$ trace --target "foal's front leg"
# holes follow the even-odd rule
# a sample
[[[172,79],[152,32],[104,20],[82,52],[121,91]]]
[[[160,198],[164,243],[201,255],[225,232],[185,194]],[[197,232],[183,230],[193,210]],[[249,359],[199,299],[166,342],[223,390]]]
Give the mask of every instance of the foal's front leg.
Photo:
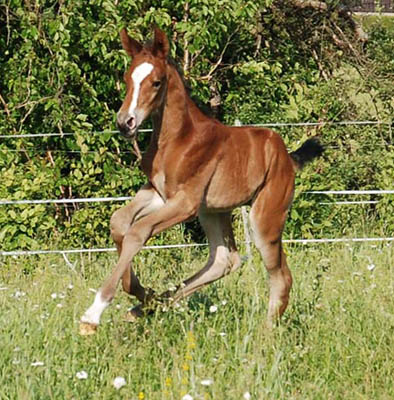
[[[100,318],[104,310],[108,307],[114,296],[119,282],[122,277],[129,266],[133,258],[151,236],[160,232],[195,215],[198,207],[198,203],[192,201],[186,196],[184,192],[180,192],[175,196],[169,200],[158,210],[142,218],[134,223],[127,232],[123,239],[121,252],[119,260],[112,273],[99,290],[92,305],[81,318],[80,333],[85,335],[94,333],[99,324]]]
[[[164,202],[160,196],[156,191],[151,184],[146,184],[138,191],[132,202],[114,212],[111,218],[111,235],[116,245],[119,256],[121,256],[123,240],[128,231],[133,223],[159,209],[164,205]],[[139,301],[143,302],[152,295],[152,291],[149,289],[146,290],[140,283],[130,264],[122,278],[122,284],[123,288],[128,294],[136,296]]]

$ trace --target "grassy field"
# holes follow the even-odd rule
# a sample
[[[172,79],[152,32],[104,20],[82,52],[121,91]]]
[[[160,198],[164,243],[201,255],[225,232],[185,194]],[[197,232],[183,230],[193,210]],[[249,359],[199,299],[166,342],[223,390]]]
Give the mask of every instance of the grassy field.
[[[130,302],[120,290],[111,306],[103,316],[103,323],[94,337],[81,337],[78,333],[78,320],[95,295],[90,288],[97,288],[112,267],[116,256],[75,257],[75,270],[65,264],[61,256],[8,259],[2,264],[0,272],[0,327],[1,331],[0,372],[0,399],[11,399],[276,399],[394,399],[394,245],[386,244],[371,244],[287,246],[288,259],[295,277],[291,303],[280,325],[271,332],[264,327],[267,303],[267,289],[266,274],[258,257],[234,274],[192,296],[178,307],[167,311],[159,311],[150,317],[131,325],[121,320]],[[143,251],[138,259],[138,270],[144,284],[163,289],[176,283],[183,277],[203,265],[206,250]],[[117,376],[124,377],[126,384],[117,390],[112,383]]]

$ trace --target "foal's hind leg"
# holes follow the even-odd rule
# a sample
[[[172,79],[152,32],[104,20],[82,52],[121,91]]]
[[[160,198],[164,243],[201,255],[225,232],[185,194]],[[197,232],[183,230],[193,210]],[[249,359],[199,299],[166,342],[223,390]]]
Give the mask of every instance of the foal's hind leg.
[[[199,218],[201,224],[208,238],[210,247],[210,255],[207,264],[201,270],[191,277],[185,280],[183,284],[172,297],[175,302],[191,294],[202,287],[212,282],[237,269],[241,264],[241,260],[237,251],[231,224],[231,213],[200,213]]]
[[[252,205],[250,213],[250,219],[254,242],[261,254],[269,275],[269,284],[270,288],[268,312],[267,324],[270,328],[274,321],[283,314],[288,304],[290,291],[292,284],[292,279],[282,247],[281,237],[292,195],[292,182],[286,187],[285,182],[282,182],[278,189],[269,183],[263,188]]]
[[[159,299],[171,299],[172,304],[190,295],[207,284],[219,279],[240,267],[241,263],[241,259],[237,251],[231,224],[231,213],[200,213],[199,218],[200,222],[209,240],[210,251],[210,255],[206,265],[202,269],[192,276],[184,281],[178,288],[175,293],[167,291],[160,296]],[[130,311],[128,317],[131,321],[143,313],[143,304],[140,304]]]

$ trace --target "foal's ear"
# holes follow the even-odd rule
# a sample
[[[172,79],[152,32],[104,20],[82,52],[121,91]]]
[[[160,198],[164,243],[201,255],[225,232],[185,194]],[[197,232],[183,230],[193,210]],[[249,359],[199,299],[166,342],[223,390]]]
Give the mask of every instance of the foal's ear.
[[[165,33],[161,30],[159,28],[155,27],[154,32],[154,40],[152,48],[152,53],[156,56],[166,59],[169,53],[169,42],[167,37]]]
[[[134,57],[136,55],[142,50],[143,46],[137,41],[133,39],[128,35],[127,31],[124,27],[120,32],[120,36],[123,49],[125,50],[130,57]]]

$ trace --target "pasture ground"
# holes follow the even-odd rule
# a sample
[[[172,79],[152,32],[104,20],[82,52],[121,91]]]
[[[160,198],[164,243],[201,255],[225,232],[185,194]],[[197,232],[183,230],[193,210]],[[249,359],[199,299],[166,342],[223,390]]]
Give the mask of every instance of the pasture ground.
[[[294,279],[291,303],[279,326],[270,333],[264,326],[267,304],[267,288],[266,273],[258,257],[235,273],[193,295],[176,308],[159,312],[134,324],[123,323],[122,318],[130,302],[119,289],[112,306],[104,313],[101,327],[94,337],[81,337],[78,333],[78,320],[95,295],[88,288],[97,288],[109,272],[116,258],[115,254],[95,256],[70,257],[75,264],[74,270],[67,266],[61,256],[4,259],[0,271],[0,327],[1,331],[0,372],[0,399],[181,399],[187,393],[194,399],[246,399],[250,393],[250,399],[394,399],[394,245],[388,243],[368,244],[330,244],[285,246]],[[163,289],[175,284],[204,263],[206,249],[143,251],[138,258],[137,270],[144,284]],[[126,385],[118,390],[113,387],[113,379],[118,376],[125,377]]]

